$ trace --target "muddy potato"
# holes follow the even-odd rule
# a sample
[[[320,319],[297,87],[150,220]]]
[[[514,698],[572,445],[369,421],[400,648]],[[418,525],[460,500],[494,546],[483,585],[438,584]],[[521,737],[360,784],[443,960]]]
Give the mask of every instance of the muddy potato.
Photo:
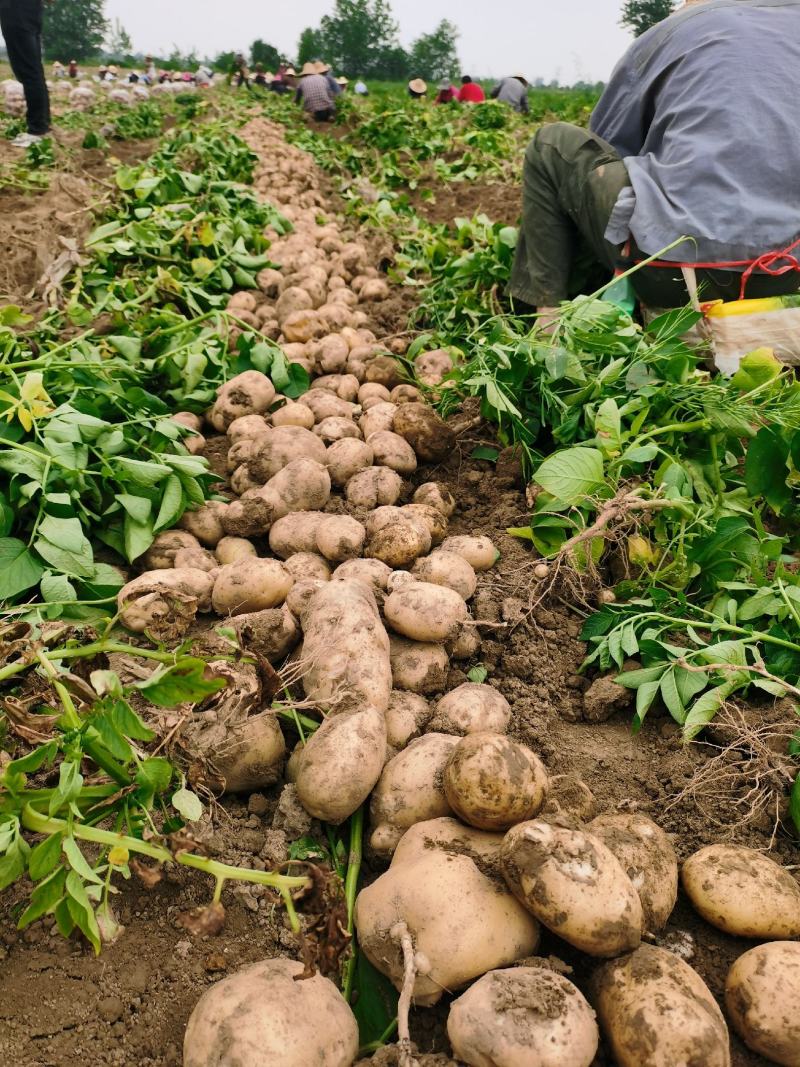
[[[375,464],[387,467],[405,476],[412,474],[417,468],[417,460],[413,449],[404,438],[388,430],[370,433],[366,440],[373,450]]]
[[[454,689],[439,700],[435,707],[430,728],[441,732],[462,735],[474,733],[506,733],[511,717],[511,708],[505,697],[492,686],[486,684],[466,682]]]
[[[362,302],[374,302],[388,299],[389,295],[389,288],[386,282],[382,279],[369,279],[364,282],[361,288],[358,299]]]
[[[253,293],[245,291],[240,291],[231,295],[227,303],[227,309],[234,311],[254,312],[256,307],[256,298]]]
[[[451,808],[464,822],[479,829],[496,831],[505,830],[524,820],[532,819],[540,810],[547,791],[548,777],[545,767],[533,751],[501,734],[485,733],[472,733],[460,739],[451,754],[444,772],[444,791]]]
[[[715,844],[701,849],[686,860],[681,871],[682,885],[693,906],[706,921],[732,935],[763,940],[782,940],[800,938],[800,886],[791,874],[767,856],[754,850],[735,845]]]
[[[270,416],[273,427],[295,425],[311,430],[315,424],[315,417],[310,408],[299,402],[288,401]]]
[[[372,537],[381,530],[397,523],[402,520],[403,514],[401,507],[390,505],[376,507],[366,518],[365,523],[366,532],[368,537]]]
[[[404,586],[418,581],[412,573],[402,570],[391,572],[387,579],[386,589],[388,593],[394,592]]]
[[[390,395],[391,402],[399,405],[404,404],[420,402],[422,398],[419,389],[409,383],[403,383],[393,388]]]
[[[289,511],[315,511],[323,509],[330,498],[331,482],[326,466],[316,460],[304,456],[287,463],[285,467],[270,479],[265,487],[276,493],[284,503]]]
[[[582,824],[594,819],[597,813],[597,803],[593,793],[585,782],[575,774],[564,774],[551,777],[547,794],[540,817],[552,817],[568,821],[572,828],[579,829]]]
[[[293,583],[293,578],[280,562],[270,559],[248,558],[221,567],[215,581],[212,596],[212,603],[215,613],[224,616],[254,612],[275,607],[283,603]]]
[[[793,941],[778,941],[758,946],[738,958],[729,971],[726,984],[725,999],[728,1016],[734,1028],[748,1047],[774,1063],[794,1067],[800,1063],[800,943]]]
[[[152,543],[141,558],[141,564],[148,571],[163,569],[173,567],[176,553],[181,550],[197,550],[201,548],[200,543],[196,537],[187,531],[176,529],[172,529],[158,533]]]
[[[351,437],[347,437],[334,442],[328,447],[326,457],[326,464],[333,484],[340,487],[345,485],[354,475],[372,466],[374,461],[374,455],[371,446],[362,440]]]
[[[252,458],[256,451],[258,446],[258,438],[245,437],[238,440],[229,448],[226,458],[226,470],[230,473],[236,472],[245,462]],[[249,478],[249,473],[245,467],[245,472]]]
[[[539,820],[518,824],[508,831],[501,852],[501,865],[508,885],[523,905],[554,933],[588,955],[603,957],[613,957],[637,947],[641,941],[643,919],[641,903],[635,888],[613,853],[597,838],[589,834],[553,826]]]
[[[211,500],[196,509],[184,512],[180,520],[180,527],[195,536],[202,545],[212,548],[221,540],[225,533],[223,522],[228,505],[224,502]]]
[[[425,695],[441,692],[445,687],[449,665],[449,658],[444,648],[438,644],[421,643],[390,635],[390,653],[392,680],[395,688]]]
[[[491,971],[480,978],[451,1005],[447,1022],[447,1032],[455,1057],[471,1067],[591,1067],[599,1044],[599,1033],[593,1010],[576,986],[565,977],[544,967],[533,966]]]
[[[209,550],[199,547],[195,548],[180,549],[176,552],[173,564],[175,568],[194,568],[209,572],[215,572],[219,565],[218,560]]]
[[[499,552],[488,537],[482,536],[457,535],[446,538],[440,547],[444,550],[451,551],[461,556],[468,561],[475,571],[480,572],[491,569],[500,557]]]
[[[444,586],[453,590],[465,600],[469,600],[475,593],[477,582],[475,571],[464,558],[454,553],[438,550],[426,557],[417,560],[412,568],[412,572],[420,581]]]
[[[438,462],[448,457],[455,447],[456,435],[428,404],[416,402],[405,402],[397,409],[393,424],[393,431],[407,441],[419,459],[424,462]]]
[[[365,411],[368,410],[367,405],[373,406],[377,403],[384,402],[390,402],[391,398],[390,391],[384,386],[376,382],[363,383],[359,388],[357,398],[359,403]]]
[[[298,643],[300,639],[300,630],[294,615],[286,604],[280,607],[237,616],[232,620],[232,624],[245,651],[256,653],[272,663],[280,663]]]
[[[282,958],[276,958],[249,965],[219,981],[205,992],[191,1014],[184,1038],[184,1067],[220,1067],[246,1063],[250,1067],[308,1067],[309,1063],[324,1067],[351,1067],[357,1057],[359,1043],[358,1026],[351,1010],[333,982],[318,973],[302,981],[297,980],[304,970],[302,963]]]
[[[251,439],[266,436],[270,431],[270,427],[266,421],[265,416],[260,414],[252,414],[239,417],[233,420],[227,428],[227,435],[232,444]]]
[[[275,714],[268,711],[247,717],[243,720],[217,724],[218,728],[206,731],[200,746],[200,755],[207,754],[214,774],[223,785],[224,794],[248,793],[270,787],[281,779],[286,755],[285,742]]]
[[[414,360],[414,366],[416,375],[420,382],[430,387],[438,386],[453,369],[453,360],[446,351],[440,349],[421,353]]]
[[[320,312],[312,310],[299,310],[293,312],[286,317],[281,324],[283,335],[288,342],[305,343],[323,334],[329,325],[322,317]]]
[[[390,567],[378,560],[368,559],[351,559],[340,564],[333,572],[333,580],[348,580],[359,581],[368,586],[377,597],[385,592],[387,581],[392,572]]]
[[[371,846],[379,855],[390,856],[405,831],[415,823],[452,814],[443,786],[443,775],[445,767],[458,739],[445,734],[427,733],[410,743],[386,764],[372,794],[370,802]]]
[[[229,479],[230,489],[239,496],[243,495],[247,492],[260,488],[260,483],[252,478],[248,467],[245,462],[235,468]],[[233,447],[237,450],[240,446],[238,445]]]
[[[360,428],[364,436],[365,440],[375,432],[391,432],[395,414],[398,406],[388,402],[382,401],[371,406],[358,420]]]
[[[420,695],[394,689],[391,693],[386,714],[387,744],[394,754],[405,747],[421,734],[431,717],[431,708],[427,701]]]
[[[282,291],[275,304],[275,312],[280,324],[292,313],[311,309],[313,305],[312,299],[305,290],[296,286],[289,286]]]
[[[301,426],[293,425],[284,425],[273,429],[271,433],[258,443],[258,448],[254,455],[248,462],[248,467],[253,478],[263,483],[267,482],[293,461],[301,458],[310,459],[324,465],[326,452],[324,442],[311,431]]]
[[[261,486],[256,489],[245,492],[240,499],[231,502],[223,518],[223,524],[226,535],[247,538],[267,533],[274,522],[288,513],[288,508],[278,493],[266,486]]]
[[[405,518],[391,525],[382,526],[367,542],[364,551],[365,557],[378,559],[393,568],[401,568],[411,565],[415,560],[429,551],[431,546],[430,534],[424,526],[417,521]]]
[[[448,640],[445,644],[448,653],[453,659],[462,660],[468,659],[479,652],[481,647],[481,640],[475,626],[467,622],[458,629],[455,635]]]
[[[117,604],[121,624],[133,632],[150,634],[157,640],[179,638],[185,634],[198,612],[208,612],[211,607],[211,595],[215,580],[208,572],[191,568],[149,570],[128,583],[117,593]]]
[[[366,373],[366,381],[378,382],[391,389],[402,382],[402,371],[399,363],[389,355],[378,355],[368,362]]]
[[[357,406],[339,397],[334,393],[327,390],[317,389],[303,395],[303,402],[313,413],[317,424],[325,419],[336,417],[352,419],[357,411]]]
[[[729,1036],[725,1022],[715,999],[697,972],[673,953],[648,945],[642,945],[630,954],[603,964],[593,976],[591,999],[596,1010],[602,1031],[618,1067],[674,1067],[693,1064],[704,1067],[730,1067]]]
[[[311,577],[296,581],[287,595],[286,606],[291,612],[295,618],[302,622],[311,600],[317,591],[328,581],[317,577]]]
[[[267,376],[256,370],[248,370],[232,378],[218,390],[217,397],[208,415],[211,425],[219,432],[225,432],[234,420],[244,415],[261,414],[267,411],[274,401],[276,393],[274,386]]]
[[[374,466],[355,473],[346,483],[345,490],[347,501],[356,508],[371,510],[378,506],[395,504],[402,490],[402,480],[396,472],[386,467]]]
[[[312,382],[311,388],[326,388],[345,401],[352,403],[356,403],[360,386],[357,378],[351,374],[341,373],[343,374],[334,374],[324,375]]]
[[[448,521],[442,513],[432,506],[418,503],[412,503],[401,506],[402,515],[406,518],[410,516],[422,522],[430,532],[431,542],[434,547],[440,545],[447,533]]]
[[[349,353],[349,347],[345,339],[337,334],[332,334],[320,340],[320,353],[317,358],[317,363],[321,371],[325,374],[340,374],[345,368]]]
[[[331,580],[331,569],[326,558],[319,554],[320,553],[303,551],[291,555],[284,560],[283,565],[292,576],[296,583],[310,578],[317,579],[325,582]]]
[[[454,817],[446,816],[417,823],[405,831],[392,855],[391,866],[397,866],[436,850],[449,854],[456,854],[468,856],[481,866],[486,864],[493,866],[503,842],[503,834],[486,832],[465,825]]]
[[[355,422],[351,419],[338,416],[332,416],[324,419],[315,426],[314,431],[328,446],[340,440],[349,438],[361,440],[361,432]]]
[[[663,928],[675,907],[678,887],[678,866],[676,854],[667,834],[653,821],[641,813],[600,815],[586,827],[587,831],[600,839],[616,856],[639,894],[643,910],[646,930],[654,933]]]
[[[316,535],[320,524],[327,517],[325,513],[318,511],[303,511],[288,514],[274,523],[269,532],[269,542],[271,550],[283,560],[299,552],[317,553]]]
[[[325,518],[318,528],[317,533],[317,546],[322,555],[327,559],[333,562],[342,562],[349,559],[358,558],[361,554],[366,535],[364,526],[352,517],[344,515],[332,515]]]
[[[281,272],[273,268],[263,268],[256,276],[256,280],[261,291],[268,297],[273,298],[278,296],[283,280],[283,276]]]
[[[445,641],[467,617],[467,606],[462,597],[452,589],[420,581],[412,583],[391,593],[384,604],[384,615],[387,622],[395,632],[413,640],[428,642]]]
[[[421,485],[415,490],[413,498],[415,503],[426,504],[436,508],[447,518],[450,518],[455,510],[456,502],[451,493],[441,484],[434,482],[429,482]]]

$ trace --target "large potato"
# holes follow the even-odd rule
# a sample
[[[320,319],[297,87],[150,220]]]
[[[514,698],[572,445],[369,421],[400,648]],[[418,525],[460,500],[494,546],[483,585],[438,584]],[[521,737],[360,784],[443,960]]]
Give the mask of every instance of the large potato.
[[[316,420],[312,411],[304,403],[288,400],[285,404],[271,415],[271,422],[273,427],[292,425],[300,426],[309,430],[313,428]]]
[[[322,463],[307,457],[301,457],[290,462],[267,482],[267,487],[277,494],[290,512],[307,511],[318,511],[325,507],[330,497],[331,481],[327,469]]]
[[[294,425],[282,425],[274,428],[271,433],[258,441],[258,447],[254,454],[247,462],[251,477],[265,484],[293,460],[304,458],[310,459],[325,465],[326,451],[324,442],[311,431],[302,426]]]
[[[354,518],[344,515],[329,515],[321,522],[317,530],[317,546],[322,555],[327,559],[334,562],[341,562],[359,557],[363,549],[366,533],[364,526]]]
[[[391,671],[394,687],[420,694],[430,694],[441,692],[445,686],[449,667],[449,658],[446,651],[441,645],[412,641],[393,635],[390,638],[390,651]]]
[[[372,447],[362,440],[351,437],[347,437],[336,441],[327,448],[326,463],[333,484],[342,487],[355,475],[373,465],[374,457]]]
[[[494,866],[503,841],[503,834],[481,831],[463,824],[456,818],[446,816],[414,824],[406,830],[392,855],[391,866],[397,866],[436,850],[449,854],[466,855],[475,861],[479,867]]]
[[[318,579],[328,582],[331,578],[331,569],[326,559],[318,553],[302,551],[289,556],[285,559],[283,564],[285,568],[292,576],[296,582],[311,579]]]
[[[269,533],[270,550],[283,559],[300,552],[317,553],[316,535],[321,522],[328,517],[323,511],[299,511],[286,515],[274,522]]]
[[[250,540],[238,537],[224,536],[219,542],[214,550],[217,561],[221,564],[233,563],[246,558],[257,557],[257,549]]]
[[[796,1067],[800,1062],[800,942],[779,941],[761,945],[742,955],[731,967],[726,981],[725,1002],[730,1021],[748,1047],[773,1062],[788,1067]]]
[[[662,929],[671,915],[677,899],[678,883],[678,867],[676,855],[668,836],[657,824],[641,813],[603,815],[596,818],[586,827],[587,831],[597,837],[614,853],[636,888],[642,903],[646,930],[654,933]]]
[[[438,462],[449,457],[455,447],[456,439],[455,434],[428,404],[411,402],[401,404],[395,413],[392,430],[405,439],[411,446],[419,459],[424,462]]]
[[[522,821],[532,819],[542,807],[548,784],[548,776],[543,764],[533,751],[501,734],[473,733],[460,739],[451,753],[444,771],[444,792],[451,808],[467,824],[483,830],[505,830]]]
[[[440,699],[435,707],[430,727],[440,732],[459,734],[468,734],[480,732],[503,733],[507,731],[511,717],[511,708],[505,697],[493,687],[485,684],[467,682],[459,686]]]
[[[556,827],[540,820],[518,824],[507,833],[501,852],[502,869],[508,884],[520,901],[551,931],[588,955],[603,957],[611,957],[636,948],[641,940],[643,916],[638,894],[616,857],[600,840],[586,833]]]
[[[686,860],[681,871],[682,885],[693,906],[706,921],[732,935],[767,940],[786,940],[800,937],[800,886],[789,873],[764,854],[741,846],[717,844],[700,849]]]
[[[428,642],[445,641],[467,617],[468,613],[466,604],[462,597],[450,588],[420,581],[410,583],[391,593],[384,603],[384,617],[394,631],[413,640]]]
[[[212,604],[215,612],[220,615],[237,615],[276,607],[284,602],[294,580],[281,563],[272,559],[246,558],[219,568],[212,592]]]
[[[491,569],[499,558],[500,554],[489,538],[484,536],[457,535],[445,538],[440,549],[453,552],[461,556],[468,561],[475,571],[479,572]]]
[[[217,724],[218,729],[205,735],[204,743],[214,771],[223,783],[223,792],[227,794],[247,793],[267,788],[281,780],[286,751],[283,734],[274,713],[267,711],[237,721]]]
[[[359,426],[366,440],[375,432],[392,432],[394,417],[398,407],[390,402],[383,401],[369,407],[359,419]]]
[[[357,472],[346,483],[345,491],[348,502],[355,507],[370,510],[378,506],[395,504],[402,490],[402,479],[394,470],[380,466],[374,466]]]
[[[474,595],[477,584],[477,578],[474,569],[463,557],[440,549],[423,558],[417,560],[412,567],[412,572],[420,581],[445,586],[455,591],[466,601]]]
[[[578,989],[564,976],[542,967],[518,967],[512,969],[491,971],[477,981],[451,1005],[447,1023],[447,1031],[455,1057],[472,1067],[591,1067],[599,1044],[599,1033],[593,1010]]]
[[[262,414],[268,410],[275,398],[276,392],[271,380],[265,375],[255,370],[248,370],[232,378],[218,390],[217,398],[208,415],[209,420],[214,428],[221,433],[226,431],[234,420],[245,415]]]
[[[405,517],[392,524],[381,527],[367,542],[364,551],[366,557],[380,560],[392,568],[399,568],[408,566],[421,556],[425,555],[430,550],[431,540],[430,534],[425,526],[413,517]],[[348,497],[350,487],[356,478],[348,482]],[[372,470],[380,470],[385,468],[372,468]],[[364,474],[372,473],[366,470]]]
[[[265,436],[271,431],[264,416],[257,414],[240,416],[231,422],[227,429],[227,434],[232,444]]]
[[[184,635],[198,613],[210,610],[214,577],[204,570],[195,568],[169,568],[148,571],[127,583],[117,594],[117,605],[122,625],[136,633],[148,633],[158,640],[178,639]]]
[[[412,448],[405,439],[389,430],[370,433],[365,439],[372,449],[375,465],[387,467],[404,476],[412,474],[417,469],[417,461],[416,456]],[[372,412],[363,417],[368,419]]]
[[[387,578],[393,573],[387,565],[378,560],[352,559],[340,564],[334,571],[332,576],[334,580],[349,580],[360,581],[367,585],[376,596],[386,591]]]
[[[695,1064],[699,1067],[730,1067],[729,1038],[726,1025],[716,1001],[699,975],[676,955],[655,946],[643,945],[630,954],[601,965],[593,978],[592,1000],[603,1032],[618,1067],[675,1067]]]
[[[351,1010],[333,982],[318,973],[309,979],[297,980],[304,970],[303,964],[282,957],[252,964],[223,979],[205,992],[191,1014],[184,1038],[184,1067],[233,1067],[238,1064],[254,1067],[303,1067],[351,1067],[357,1056],[359,1044],[358,1026]]]

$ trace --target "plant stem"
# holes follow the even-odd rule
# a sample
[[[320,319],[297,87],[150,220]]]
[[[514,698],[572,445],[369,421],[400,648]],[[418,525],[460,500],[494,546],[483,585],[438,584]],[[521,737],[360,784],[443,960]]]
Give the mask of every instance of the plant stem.
[[[347,929],[352,939],[354,931],[354,913],[363,853],[363,841],[364,809],[363,805],[352,816],[350,822],[350,838],[347,870],[345,880],[345,896],[347,911]],[[345,999],[349,1004],[355,975],[356,949],[355,943],[351,939],[351,953],[343,968],[343,994]]]

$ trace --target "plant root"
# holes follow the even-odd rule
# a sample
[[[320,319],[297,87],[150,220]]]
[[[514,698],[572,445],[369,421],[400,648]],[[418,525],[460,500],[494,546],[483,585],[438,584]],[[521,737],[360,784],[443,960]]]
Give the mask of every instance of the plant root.
[[[417,971],[413,943],[406,923],[400,921],[391,929],[391,936],[400,943],[403,955],[404,969],[403,983],[398,1003],[397,1030],[398,1035],[399,1067],[415,1067],[416,1061],[410,1036],[409,1017]]]

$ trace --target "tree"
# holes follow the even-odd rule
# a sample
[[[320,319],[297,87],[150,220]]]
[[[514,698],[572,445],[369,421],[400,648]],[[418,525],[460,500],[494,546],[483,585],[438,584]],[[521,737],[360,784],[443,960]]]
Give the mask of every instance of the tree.
[[[301,67],[304,63],[313,61],[320,56],[323,48],[322,38],[319,30],[308,27],[302,31],[298,45],[298,51],[297,62]]]
[[[45,54],[48,59],[58,59],[65,62],[73,58],[79,60],[94,56],[101,50],[107,27],[103,9],[103,0],[53,0],[45,9],[43,39]]]
[[[626,0],[622,10],[621,25],[631,30],[636,38],[638,37],[671,14],[675,7],[675,0]]]
[[[321,39],[320,54],[336,69],[364,76],[380,75],[388,53],[392,53],[399,47],[398,26],[394,19],[388,0],[336,0],[333,14],[322,18],[319,32]]]
[[[459,32],[454,24],[445,19],[441,21],[432,33],[422,35],[413,42],[410,53],[410,66],[413,74],[432,81],[445,78],[450,78],[457,74],[460,66],[456,44]]]
[[[115,58],[121,59],[131,54],[133,49],[131,37],[121,23],[119,19],[115,19],[107,34],[106,47],[107,52]]]
[[[252,43],[250,51],[252,64],[261,63],[266,69],[274,71],[285,59],[276,47],[258,38]]]

